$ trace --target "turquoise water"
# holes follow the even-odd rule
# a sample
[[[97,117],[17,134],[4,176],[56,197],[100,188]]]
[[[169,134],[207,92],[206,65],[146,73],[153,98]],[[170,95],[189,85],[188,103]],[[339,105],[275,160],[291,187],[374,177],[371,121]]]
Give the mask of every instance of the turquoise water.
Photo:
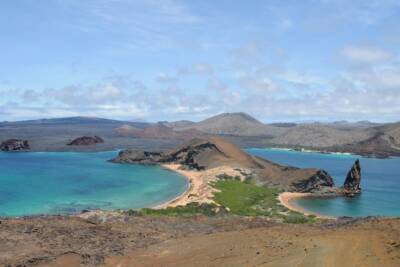
[[[44,214],[62,214],[78,212],[84,209],[105,209],[103,210],[138,208],[147,207],[164,202],[181,194],[188,186],[187,182],[182,176],[156,166],[125,165],[110,163],[106,161],[116,156],[117,151],[92,153],[51,152],[5,153],[0,153],[0,216],[14,216]]]
[[[368,158],[352,155],[324,154],[292,151],[286,151],[270,149],[247,149],[249,153],[283,164],[295,166],[304,168],[309,167],[314,167],[326,170],[334,179],[336,185],[341,186],[343,183],[347,173],[356,159],[360,158],[362,173],[362,193],[358,196],[354,198],[311,199],[305,199],[297,200],[296,204],[310,211],[325,215],[334,216],[352,216],[356,217],[365,216],[400,216],[400,158],[380,159]]]

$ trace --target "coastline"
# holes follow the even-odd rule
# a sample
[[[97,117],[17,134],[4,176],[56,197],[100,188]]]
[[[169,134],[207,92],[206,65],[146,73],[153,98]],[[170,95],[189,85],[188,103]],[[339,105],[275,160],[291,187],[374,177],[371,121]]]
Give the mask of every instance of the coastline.
[[[289,209],[290,210],[301,213],[308,216],[309,215],[313,215],[321,219],[338,219],[335,217],[329,216],[316,213],[312,212],[301,207],[300,206],[293,203],[296,199],[303,198],[308,198],[314,196],[310,193],[289,192],[284,192],[279,194],[278,199],[282,205]]]
[[[231,176],[239,176],[243,181],[244,177],[240,169],[235,168],[228,166],[222,166],[200,171],[194,170],[187,170],[182,168],[182,165],[178,164],[162,164],[160,166],[166,169],[177,173],[186,178],[189,184],[187,190],[178,196],[173,199],[157,205],[156,205],[151,208],[157,209],[161,209],[169,207],[174,207],[187,204],[192,202],[203,203],[214,203],[213,199],[213,194],[217,190],[211,186],[209,183],[216,180],[218,175],[225,174]]]
[[[212,188],[207,183],[211,180],[206,178],[205,171],[201,171],[187,170],[182,169],[180,164],[162,164],[160,166],[166,169],[177,173],[184,177],[188,182],[188,187],[183,193],[172,199],[156,205],[151,208],[157,209],[161,209],[169,207],[174,207],[187,204],[191,202],[208,203],[213,201],[209,199],[212,195],[211,194]]]
[[[350,152],[337,152],[331,151],[319,150],[305,149],[303,148],[299,149],[291,148],[273,147],[265,147],[268,149],[280,151],[289,151],[307,153],[311,153],[326,154],[335,155],[352,156],[356,156],[358,155]]]

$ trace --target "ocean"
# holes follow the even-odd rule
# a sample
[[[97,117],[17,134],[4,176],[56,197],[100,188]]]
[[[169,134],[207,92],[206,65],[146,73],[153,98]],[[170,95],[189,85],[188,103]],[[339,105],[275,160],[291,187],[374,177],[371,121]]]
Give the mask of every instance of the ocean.
[[[124,209],[135,209],[153,206],[174,198],[186,190],[188,183],[185,178],[173,172],[164,169],[158,166],[146,166],[110,163],[106,161],[118,155],[116,150],[111,152],[94,152],[90,153],[74,152],[40,152],[0,153],[0,216],[15,216],[49,214],[69,214],[79,212],[86,209],[101,209],[105,210]]]
[[[362,170],[362,182],[361,180],[362,193],[354,198],[344,198],[344,197],[325,199],[297,199],[295,204],[309,211],[324,215],[333,216],[351,216],[355,217],[376,216],[386,216],[393,217],[400,216],[400,158],[379,159],[362,157],[355,155],[333,154],[325,154],[310,152],[289,151],[285,150],[253,148],[245,150],[249,153],[268,159],[281,164],[294,166],[304,168],[318,168],[326,170],[333,178],[337,186],[343,185],[347,173],[356,159],[359,158]]]

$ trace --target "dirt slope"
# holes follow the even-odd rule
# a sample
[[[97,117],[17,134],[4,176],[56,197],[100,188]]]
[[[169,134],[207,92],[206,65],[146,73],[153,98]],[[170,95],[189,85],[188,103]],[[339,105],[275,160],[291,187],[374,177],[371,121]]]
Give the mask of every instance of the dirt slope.
[[[106,260],[106,267],[117,266],[123,267],[132,266],[209,266],[302,266],[306,267],[333,266],[349,267],[358,266],[399,266],[400,262],[399,234],[400,234],[398,225],[389,230],[374,223],[366,223],[356,226],[324,231],[320,229],[302,226],[280,226],[228,232],[216,233],[208,235],[200,235],[168,241],[145,249],[137,250],[121,257],[112,257]]]

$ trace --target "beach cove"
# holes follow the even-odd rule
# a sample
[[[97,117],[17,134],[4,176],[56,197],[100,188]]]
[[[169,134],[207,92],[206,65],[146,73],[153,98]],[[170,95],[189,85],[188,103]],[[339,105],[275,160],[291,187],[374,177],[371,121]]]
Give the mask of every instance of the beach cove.
[[[307,213],[331,217],[348,216],[354,217],[377,216],[382,216],[395,217],[400,215],[400,210],[397,205],[400,201],[400,158],[395,157],[386,159],[369,158],[361,157],[356,155],[340,154],[324,154],[318,153],[271,149],[267,148],[253,148],[245,150],[250,154],[266,158],[275,162],[282,164],[304,168],[309,167],[314,167],[326,170],[333,178],[336,185],[342,185],[347,172],[355,160],[359,158],[361,163],[362,173],[362,193],[354,198],[339,197],[335,198],[311,198],[306,195],[296,197],[287,202],[292,204],[292,208]]]
[[[188,182],[185,177],[158,166],[125,165],[111,163],[107,161],[118,154],[117,150],[107,152],[34,152],[12,153],[0,153],[0,216],[12,217],[30,215],[70,214],[79,213],[83,210],[102,210],[137,209],[145,207],[151,207],[161,204],[177,197],[187,190]]]

